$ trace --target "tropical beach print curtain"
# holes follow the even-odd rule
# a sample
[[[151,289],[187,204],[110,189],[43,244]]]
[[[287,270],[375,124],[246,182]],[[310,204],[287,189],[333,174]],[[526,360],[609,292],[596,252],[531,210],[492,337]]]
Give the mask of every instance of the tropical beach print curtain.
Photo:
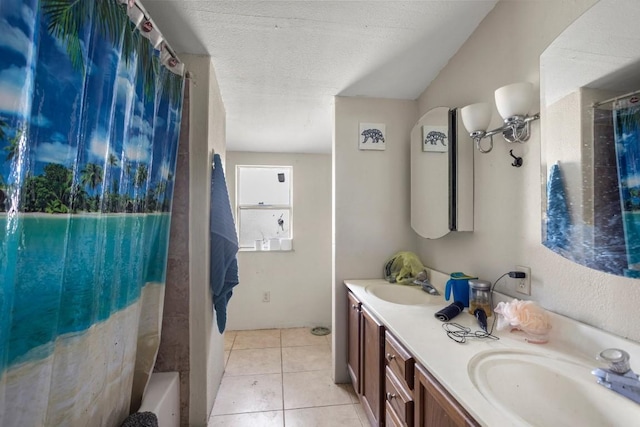
[[[130,399],[139,399],[157,354],[163,301],[172,194],[182,102],[183,78],[161,65],[161,55],[128,19],[127,10],[134,2],[107,0],[0,0],[0,426],[117,426],[129,413]]]
[[[627,99],[616,101],[614,105],[614,128],[618,175],[627,260],[628,267],[624,271],[625,276],[640,278],[640,103],[638,97],[632,97]]]

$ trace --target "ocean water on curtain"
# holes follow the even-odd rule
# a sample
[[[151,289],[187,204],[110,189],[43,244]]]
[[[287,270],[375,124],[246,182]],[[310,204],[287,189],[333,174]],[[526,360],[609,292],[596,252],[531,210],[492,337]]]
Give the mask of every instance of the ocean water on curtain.
[[[130,305],[140,297],[141,284],[165,282],[166,261],[169,239],[170,214],[124,215],[35,215],[19,218],[16,231],[21,241],[15,269],[4,278],[10,283],[15,280],[16,288],[13,304],[14,315],[11,324],[0,325],[0,330],[9,330],[9,352],[6,362],[8,366],[16,362],[26,362],[28,352],[50,342],[58,335],[85,330],[95,323],[106,320],[114,313]],[[43,348],[42,351],[29,353],[31,357],[45,357],[51,348]],[[6,231],[7,215],[0,216],[0,228]]]
[[[614,125],[617,164],[623,222],[627,255],[628,269],[625,270],[625,275],[636,277],[640,277],[640,104],[637,96],[615,102],[614,115]]]

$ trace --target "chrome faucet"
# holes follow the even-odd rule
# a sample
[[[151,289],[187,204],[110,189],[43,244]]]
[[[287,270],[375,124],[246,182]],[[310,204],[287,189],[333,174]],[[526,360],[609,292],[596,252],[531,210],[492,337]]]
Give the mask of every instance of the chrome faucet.
[[[440,294],[436,288],[426,279],[426,278],[422,280],[418,279],[414,280],[413,284],[420,285],[423,291],[428,293],[432,295],[440,295]]]
[[[640,404],[640,378],[630,368],[629,361],[630,357],[628,353],[622,350],[610,348],[602,351],[596,359],[606,362],[608,365],[608,369],[598,368],[593,370],[591,373],[597,377],[597,382],[605,387],[634,401]]]

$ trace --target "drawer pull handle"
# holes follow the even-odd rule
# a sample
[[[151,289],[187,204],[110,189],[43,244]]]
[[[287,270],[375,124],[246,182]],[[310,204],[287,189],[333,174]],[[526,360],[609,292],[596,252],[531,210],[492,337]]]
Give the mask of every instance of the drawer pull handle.
[[[358,309],[358,305],[356,304],[352,304],[351,308],[352,307],[355,311],[356,310]]]
[[[391,354],[392,353],[387,353],[386,357],[389,362],[390,360],[390,362],[395,359],[395,355]]]
[[[391,401],[392,399],[396,398],[396,394],[388,392],[386,394],[386,399],[387,401]]]

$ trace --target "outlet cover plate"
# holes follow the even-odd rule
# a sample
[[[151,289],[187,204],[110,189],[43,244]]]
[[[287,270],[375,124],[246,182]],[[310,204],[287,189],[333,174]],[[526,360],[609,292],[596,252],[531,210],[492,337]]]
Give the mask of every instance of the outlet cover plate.
[[[515,290],[519,293],[526,295],[531,295],[531,269],[528,267],[520,266],[516,266],[515,271],[525,272],[525,278],[519,279],[515,279],[516,285]]]

